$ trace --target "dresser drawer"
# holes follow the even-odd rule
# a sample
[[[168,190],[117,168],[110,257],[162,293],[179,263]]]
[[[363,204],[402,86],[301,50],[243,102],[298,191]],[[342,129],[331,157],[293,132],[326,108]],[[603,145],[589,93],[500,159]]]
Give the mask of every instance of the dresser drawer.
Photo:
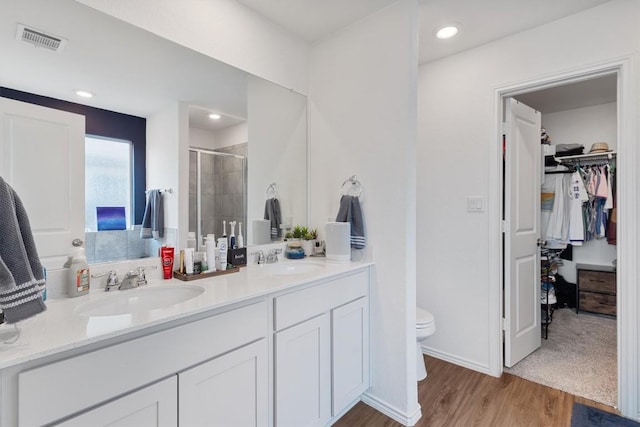
[[[581,292],[585,291],[592,292],[599,292],[612,294],[616,293],[616,272],[610,272],[586,270],[578,270],[578,283]]]
[[[615,316],[616,314],[616,296],[607,294],[587,292],[581,290],[579,298],[579,310],[584,311]]]

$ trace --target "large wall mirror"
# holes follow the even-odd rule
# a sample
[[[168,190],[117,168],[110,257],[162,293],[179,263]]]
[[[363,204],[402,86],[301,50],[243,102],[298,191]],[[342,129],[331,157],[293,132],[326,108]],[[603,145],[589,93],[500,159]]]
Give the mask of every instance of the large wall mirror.
[[[181,245],[189,231],[205,235],[210,233],[221,234],[222,221],[242,223],[246,244],[254,245],[252,223],[263,218],[268,189],[275,182],[281,207],[281,217],[297,224],[307,224],[307,135],[306,100],[304,96],[203,55],[71,0],[5,0],[0,18],[0,48],[3,64],[0,68],[0,86],[34,94],[82,104],[147,119],[147,187],[155,188],[154,183],[163,182],[157,177],[179,175],[167,205],[168,238],[154,242]],[[60,49],[52,50],[19,40],[20,24],[36,32],[62,40]],[[165,125],[173,105],[176,111],[188,111],[188,123],[175,117],[175,126]],[[95,93],[92,99],[79,99],[73,92],[77,89],[85,89]],[[112,238],[110,234],[98,231],[91,238],[87,233],[86,240]],[[121,251],[109,260],[140,257]],[[154,247],[147,246],[144,255],[153,255]],[[101,245],[106,252],[116,244]],[[105,257],[95,256],[94,261],[106,261]],[[176,151],[169,149],[174,138]],[[183,154],[188,162],[177,161]],[[187,137],[188,144],[176,140]],[[165,129],[156,125],[164,120]]]

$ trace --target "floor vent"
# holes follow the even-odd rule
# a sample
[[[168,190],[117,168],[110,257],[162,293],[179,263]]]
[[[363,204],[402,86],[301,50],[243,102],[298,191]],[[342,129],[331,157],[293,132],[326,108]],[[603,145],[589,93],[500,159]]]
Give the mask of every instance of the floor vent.
[[[42,31],[27,27],[21,24],[18,24],[16,39],[17,39],[35,46],[58,52],[62,50],[66,42],[66,40],[62,38],[48,34]]]

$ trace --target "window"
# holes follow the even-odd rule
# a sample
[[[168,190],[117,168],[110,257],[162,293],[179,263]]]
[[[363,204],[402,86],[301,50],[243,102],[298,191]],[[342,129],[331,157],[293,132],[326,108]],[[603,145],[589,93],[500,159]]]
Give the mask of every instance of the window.
[[[85,140],[85,225],[86,231],[98,231],[97,207],[124,207],[127,230],[132,226],[132,144],[128,141],[91,136],[87,136]]]

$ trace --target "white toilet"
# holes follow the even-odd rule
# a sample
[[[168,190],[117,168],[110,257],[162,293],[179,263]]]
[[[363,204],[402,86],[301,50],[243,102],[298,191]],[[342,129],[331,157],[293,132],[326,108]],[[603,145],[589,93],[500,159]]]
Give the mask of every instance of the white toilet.
[[[418,381],[424,380],[427,376],[427,372],[420,343],[435,332],[435,323],[433,315],[426,310],[418,307],[416,309],[416,330],[417,344],[416,348],[417,354],[417,375]]]

